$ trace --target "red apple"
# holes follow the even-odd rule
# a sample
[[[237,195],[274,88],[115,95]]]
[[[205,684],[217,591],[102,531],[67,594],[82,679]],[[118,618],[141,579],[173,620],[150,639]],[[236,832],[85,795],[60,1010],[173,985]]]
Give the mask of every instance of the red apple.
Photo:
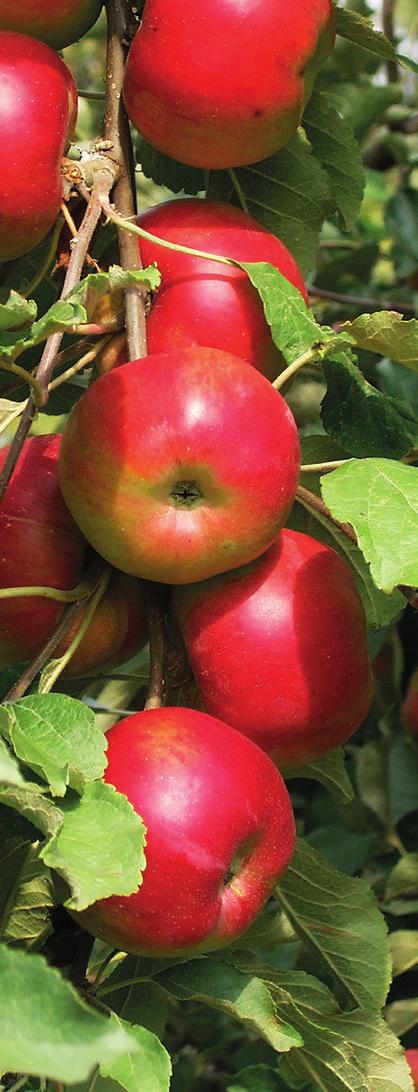
[[[165,583],[185,583],[236,567],[259,555],[271,544],[285,519],[295,495],[299,464],[299,447],[296,426],[286,404],[264,377],[232,355],[200,347],[160,354],[127,364],[98,379],[82,396],[73,410],[64,437],[60,462],[61,487],[68,506],[87,539],[101,555],[124,572]]]
[[[145,645],[147,638],[147,631],[141,582],[121,573],[114,572],[104,596],[98,605],[86,632],[63,673],[63,677],[78,677],[117,667],[127,661]],[[62,656],[76,635],[85,616],[87,606],[83,605],[80,609],[69,631],[54,653],[54,657]]]
[[[410,733],[418,739],[418,666],[410,678],[406,695],[402,707],[402,713],[404,722]]]
[[[206,710],[253,739],[283,767],[308,763],[343,742],[360,726],[372,699],[372,680],[367,651],[365,617],[350,568],[337,553],[310,537],[285,529],[271,549],[250,566],[206,582],[174,591],[174,608]]]
[[[67,590],[76,585],[80,577],[84,553],[87,545],[64,503],[58,484],[58,458],[62,436],[55,435],[30,438],[26,442],[0,507],[0,587],[45,586]],[[65,605],[39,596],[0,600],[0,669],[31,658],[38,652],[60,618]],[[4,464],[8,449],[4,448],[0,453],[0,470]]]
[[[273,343],[260,298],[243,270],[163,248],[142,238],[139,242],[143,265],[157,263],[162,275],[162,285],[156,295],[147,320],[148,348],[151,353],[193,345],[211,346],[234,354],[251,364],[270,378],[275,378],[283,366],[283,359]],[[243,212],[226,204],[194,199],[168,201],[154,207],[137,217],[137,223],[151,233],[171,242],[244,261],[272,263],[300,292],[308,304],[308,300],[302,276],[293,257],[281,241]]]
[[[418,1049],[411,1049],[405,1051],[405,1056],[410,1068],[415,1090],[418,1090]]]
[[[294,818],[287,790],[272,762],[254,744],[214,718],[187,708],[164,708],[135,714],[117,724],[108,734],[108,764],[104,779],[126,795],[147,826],[146,865],[142,886],[130,897],[111,897],[97,902],[81,914],[74,915],[94,935],[128,952],[157,955],[207,951],[225,946],[247,929],[265,903],[275,883],[291,859],[295,842]]]
[[[18,257],[33,249],[43,238],[56,220],[62,199],[61,161],[67,143],[73,134],[77,112],[77,91],[70,72],[59,56],[46,45],[26,35],[4,31],[0,35],[0,141],[2,157],[0,180],[0,262]]]
[[[87,32],[97,19],[102,7],[102,0],[19,0],[18,4],[12,0],[0,0],[0,30],[19,31],[39,39],[55,49],[59,50],[75,42]]]
[[[225,168],[253,163],[270,155],[285,145],[296,130],[316,77],[334,42],[333,0],[298,0],[297,5],[285,0],[215,0],[211,5],[184,0],[181,6],[160,0],[146,0],[142,21],[129,52],[124,85],[125,106],[132,123],[159,150],[185,163],[204,168]]]

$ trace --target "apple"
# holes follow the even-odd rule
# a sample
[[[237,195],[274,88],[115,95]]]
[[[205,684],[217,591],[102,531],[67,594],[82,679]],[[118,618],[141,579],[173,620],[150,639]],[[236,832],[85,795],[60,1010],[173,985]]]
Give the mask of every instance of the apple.
[[[39,39],[58,51],[71,44],[87,33],[97,19],[102,7],[102,0],[19,0],[18,4],[12,0],[0,0],[0,31],[19,31]]]
[[[206,582],[173,591],[174,608],[205,709],[248,736],[274,757],[282,768],[308,763],[345,741],[358,727],[368,711],[372,696],[372,678],[367,651],[365,618],[350,567],[337,553],[309,536],[285,529],[268,552],[248,566]]]
[[[412,1078],[414,1085],[415,1090],[418,1090],[418,1049],[410,1049],[405,1051],[405,1056],[411,1071]]]
[[[150,955],[170,955],[208,951],[227,945],[247,929],[265,903],[273,887],[291,859],[296,839],[292,806],[283,780],[269,758],[253,743],[209,715],[185,708],[162,708],[135,714],[115,725],[108,734],[106,781],[125,795],[147,826],[146,863],[142,886],[130,897],[115,896],[99,901],[85,911],[73,915],[93,935],[128,952]]]
[[[67,144],[73,135],[77,113],[77,90],[70,72],[59,56],[45,44],[24,34],[2,31],[0,35],[0,142],[2,154],[2,165],[0,177],[0,261],[16,258],[30,251],[42,240],[56,220],[62,199],[61,161]]]
[[[76,585],[80,578],[83,559],[87,544],[66,507],[59,488],[58,477],[58,458],[61,442],[61,435],[32,437],[26,441],[0,507],[0,587],[45,586],[66,590]],[[0,599],[0,669],[33,658],[48,638],[64,610],[65,604],[39,597],[23,597],[12,599]],[[4,465],[8,448],[0,450],[0,470]]]
[[[113,668],[126,662],[145,645],[147,638],[147,630],[141,583],[133,578],[121,573],[114,572],[104,596],[97,606],[89,626],[62,675],[74,678]],[[86,612],[86,606],[82,605],[63,641],[58,646],[54,653],[54,657],[61,657],[77,634]]]
[[[283,399],[262,375],[234,356],[209,348],[194,347],[158,354],[120,367],[99,378],[81,397],[71,414],[63,439],[60,461],[60,483],[66,503],[87,539],[99,553],[120,570],[146,579],[175,584],[198,580],[237,567],[262,553],[272,542],[284,522],[295,495],[299,465],[299,444],[295,423]]]
[[[402,707],[402,713],[404,722],[409,731],[414,737],[418,738],[418,666],[414,671],[409,681],[407,692],[404,699]]]
[[[296,130],[318,73],[333,45],[335,35],[332,0],[298,0],[297,5],[284,0],[216,0],[211,5],[184,0],[181,6],[161,0],[146,0],[141,24],[129,52],[124,83],[124,99],[127,112],[134,126],[159,150],[187,164],[203,168],[226,168],[253,163],[273,154],[285,145]]]

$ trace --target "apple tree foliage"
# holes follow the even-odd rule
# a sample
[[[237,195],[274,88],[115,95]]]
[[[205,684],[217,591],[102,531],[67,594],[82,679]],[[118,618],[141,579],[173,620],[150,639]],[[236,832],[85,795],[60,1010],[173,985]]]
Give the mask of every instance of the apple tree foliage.
[[[412,1084],[401,1050],[418,1044],[418,853],[418,747],[402,720],[402,697],[417,661],[418,628],[412,605],[418,580],[418,167],[417,66],[406,57],[417,20],[414,3],[403,0],[384,6],[390,39],[379,32],[377,14],[362,0],[336,5],[337,42],[306,109],[301,128],[282,151],[262,162],[232,171],[203,172],[166,158],[133,133],[139,208],[180,193],[221,199],[246,210],[290,247],[308,281],[312,311],[273,267],[248,263],[244,268],[262,298],[266,319],[287,366],[298,363],[284,390],[301,431],[303,488],[288,523],[339,550],[353,567],[368,619],[370,652],[376,666],[376,698],[365,723],[347,745],[308,767],[287,771],[300,836],[297,851],[267,907],[239,944],[200,958],[152,959],[121,954],[97,941],[92,945],[64,908],[84,909],[100,896],[133,893],[146,863],[146,830],[126,799],[101,780],[106,761],[106,731],[123,713],[142,708],[150,668],[147,649],[119,671],[76,682],[61,679],[62,662],[47,663],[19,700],[6,699],[24,665],[1,675],[0,742],[0,1068],[2,1089],[75,1086],[80,1090],[143,1092],[283,1092],[287,1089],[334,1092],[411,1092]],[[116,263],[108,273],[99,271],[102,254],[116,236],[109,223],[96,232],[90,269],[65,301],[59,298],[70,246],[55,228],[37,249],[0,269],[0,443],[10,442],[29,396],[24,374],[36,368],[44,342],[54,332],[64,332],[64,355],[58,362],[48,402],[32,426],[35,433],[62,431],[71,408],[91,379],[91,359],[79,371],[75,365],[94,344],[94,333],[84,333],[102,296],[136,283],[158,287],[158,269],[129,273]],[[104,15],[90,34],[63,54],[80,86],[97,94],[82,98],[75,147],[84,150],[102,129],[106,23]]]

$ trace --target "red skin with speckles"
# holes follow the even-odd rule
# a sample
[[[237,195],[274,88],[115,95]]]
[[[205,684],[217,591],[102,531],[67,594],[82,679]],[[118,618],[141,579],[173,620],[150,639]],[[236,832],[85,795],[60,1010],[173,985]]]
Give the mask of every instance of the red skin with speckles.
[[[25,444],[0,507],[0,587],[43,586],[67,590],[76,585],[80,577],[84,553],[87,545],[64,503],[58,484],[58,458],[61,441],[61,435],[29,438]],[[59,620],[66,604],[38,597],[21,598],[0,600],[0,669],[31,658],[38,652]],[[4,448],[0,453],[0,470],[4,465],[8,448]]]
[[[0,35],[0,142],[2,158],[0,181],[0,262],[20,256],[33,249],[43,238],[56,220],[62,199],[61,161],[68,141],[73,135],[77,113],[77,91],[70,72],[59,56],[45,44],[24,34],[2,31]]]
[[[408,689],[402,707],[403,720],[411,734],[418,739],[418,668],[416,668],[412,675],[408,685]]]
[[[227,168],[256,162],[272,154],[287,143],[299,124],[305,104],[311,94],[316,76],[332,47],[335,35],[331,0],[298,0],[297,5],[285,0],[215,0],[210,4],[185,0],[180,4],[167,4],[165,0],[146,0],[141,26],[133,41],[128,58],[124,86],[124,101],[131,121],[156,148],[182,162],[204,168]]]
[[[295,422],[285,403],[264,377],[237,358],[220,351],[198,347],[160,354],[124,365],[97,380],[76,404],[64,435],[60,464],[61,489],[72,514],[94,548],[116,567],[137,576],[166,583],[185,583],[232,569],[259,555],[271,544],[285,520],[296,491],[299,466],[299,446]]]
[[[405,1056],[410,1068],[415,1090],[418,1092],[418,1049],[411,1049],[405,1051]]]
[[[78,677],[113,668],[128,661],[145,645],[147,638],[147,630],[141,583],[133,578],[115,571],[112,576],[106,592],[97,607],[88,628],[63,673],[63,677]],[[54,651],[54,657],[58,658],[65,652],[81,626],[86,612],[86,606],[82,606],[64,639]]]
[[[147,826],[146,865],[141,888],[131,896],[103,899],[75,917],[94,935],[129,952],[153,955],[205,952],[226,945],[248,928],[266,901],[274,885],[292,857],[295,841],[294,819],[287,789],[270,759],[251,742],[214,718],[189,709],[169,708],[141,712],[117,724],[108,734],[108,764],[104,779],[126,795]],[[236,860],[232,879],[230,870]]]
[[[157,263],[162,275],[162,285],[156,294],[147,322],[148,350],[152,353],[193,345],[211,346],[235,354],[255,367],[269,378],[276,378],[283,365],[283,359],[273,343],[260,298],[243,270],[163,248],[142,238],[139,242],[143,264]],[[186,199],[167,202],[154,207],[137,218],[137,223],[151,233],[174,243],[247,262],[270,262],[301,292],[308,304],[303,278],[294,259],[283,243],[242,211],[225,204],[195,199]]]
[[[206,710],[258,742],[282,767],[305,764],[342,743],[357,729],[367,712],[372,698],[372,682],[367,650],[365,617],[350,568],[336,552],[307,536],[285,529],[270,550],[246,568],[174,592],[174,607]]]
[[[55,49],[59,50],[75,42],[89,30],[98,17],[102,6],[102,0],[18,0],[0,0],[0,30],[18,31],[39,39]]]

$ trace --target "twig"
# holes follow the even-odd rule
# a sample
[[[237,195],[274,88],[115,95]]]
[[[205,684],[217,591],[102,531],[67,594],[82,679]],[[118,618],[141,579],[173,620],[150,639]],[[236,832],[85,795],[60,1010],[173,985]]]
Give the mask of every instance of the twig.
[[[72,291],[80,280],[85,259],[91,239],[101,215],[101,200],[104,191],[109,193],[115,176],[110,165],[97,169],[91,197],[74,243],[61,294],[62,300]],[[4,495],[36,413],[37,408],[32,394],[27,402],[0,475],[0,503]],[[35,378],[42,392],[42,404],[45,405],[48,399],[48,387],[56,362],[57,354],[64,334],[60,332],[52,335],[46,342]]]
[[[108,24],[106,80],[105,138],[112,144],[112,156],[115,156],[122,169],[120,176],[115,185],[114,199],[123,216],[129,218],[136,214],[134,190],[133,155],[128,121],[122,100],[122,91],[126,53],[123,43],[127,39],[128,25],[128,6],[121,0],[107,0],[106,5]],[[126,326],[129,356],[130,360],[139,359],[147,354],[145,312],[145,296],[140,287],[133,285],[124,290]],[[118,239],[122,268],[130,270],[142,269],[139,247],[136,239],[118,226]]]
[[[165,684],[166,654],[166,648],[163,616],[159,600],[159,591],[155,584],[145,580],[144,585],[144,600],[148,626],[150,649],[150,670],[147,696],[144,708],[149,709],[159,708],[163,704]]]
[[[296,500],[306,508],[317,513],[338,528],[353,544],[357,546],[357,538],[351,526],[347,524],[342,523],[335,519],[331,512],[327,507],[322,500],[309,490],[302,486],[299,486],[296,495]]]
[[[350,459],[343,459],[328,462],[309,464],[301,465],[301,473],[326,473],[334,470],[350,461]]]
[[[415,315],[416,309],[412,303],[390,302],[371,297],[366,297],[354,295],[348,295],[327,290],[311,285],[308,289],[309,296],[314,299],[316,298],[343,304],[349,306],[374,310],[388,310],[397,312],[401,314],[408,313]]]
[[[22,697],[33,681],[38,673],[44,666],[55,650],[55,649],[71,627],[79,609],[81,601],[74,603],[66,609],[52,633],[36,657],[32,662],[23,672],[17,681],[8,692],[3,700],[10,702],[15,701]]]
[[[395,40],[394,16],[395,0],[383,0],[382,9],[382,20],[383,32],[393,45]],[[396,61],[389,59],[386,63],[386,70],[389,83],[395,83],[399,82],[399,70]]]

